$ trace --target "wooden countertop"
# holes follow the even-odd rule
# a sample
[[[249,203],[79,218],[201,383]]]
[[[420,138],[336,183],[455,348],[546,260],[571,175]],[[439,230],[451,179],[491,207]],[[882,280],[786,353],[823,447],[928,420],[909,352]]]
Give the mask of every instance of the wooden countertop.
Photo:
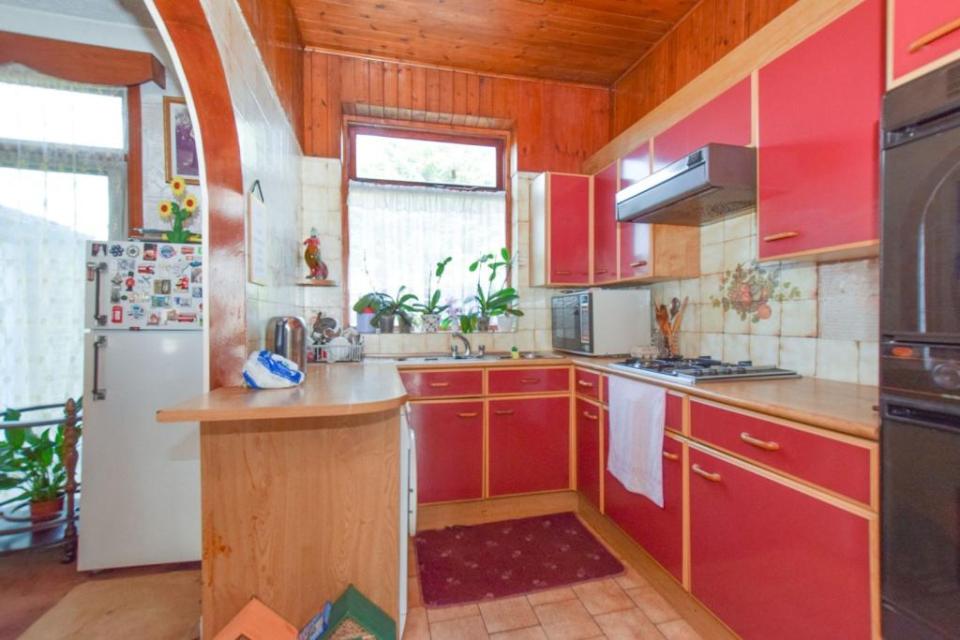
[[[697,397],[834,431],[872,440],[879,440],[879,413],[873,409],[878,403],[878,387],[811,378],[753,381],[715,382],[699,385],[674,384],[637,375],[608,366],[621,359],[574,357],[570,360],[577,366],[598,370],[608,374],[629,377],[656,384]]]
[[[367,362],[352,364],[344,363],[333,365],[310,365],[304,384],[296,388],[265,390],[255,390],[242,387],[223,387],[176,406],[158,411],[157,420],[164,423],[188,421],[214,422],[221,421],[340,416],[374,413],[400,408],[406,401],[407,394],[395,365],[386,363]]]

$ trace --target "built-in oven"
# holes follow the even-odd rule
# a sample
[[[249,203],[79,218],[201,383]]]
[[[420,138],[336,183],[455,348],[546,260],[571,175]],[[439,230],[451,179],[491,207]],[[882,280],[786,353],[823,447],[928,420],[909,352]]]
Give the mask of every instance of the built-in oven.
[[[608,356],[629,354],[633,348],[647,345],[651,342],[650,323],[650,295],[648,290],[638,289],[592,289],[566,293],[553,296],[551,301],[552,345],[554,349],[585,355]]]
[[[882,636],[887,640],[960,639],[960,63],[933,72],[892,91],[884,98],[882,170],[882,211],[880,344]]]

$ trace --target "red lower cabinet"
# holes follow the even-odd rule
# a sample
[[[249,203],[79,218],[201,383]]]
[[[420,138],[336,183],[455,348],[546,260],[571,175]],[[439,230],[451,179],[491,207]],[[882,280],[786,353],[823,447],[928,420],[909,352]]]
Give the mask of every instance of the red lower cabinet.
[[[682,446],[680,442],[668,436],[664,440],[663,479],[664,507],[660,508],[644,496],[630,492],[611,474],[605,470],[604,489],[604,500],[605,514],[615,522],[678,580],[682,580],[683,549],[682,536],[683,525],[682,486]]]
[[[601,505],[600,494],[601,464],[602,466],[600,432],[603,412],[600,407],[591,403],[577,399],[576,404],[577,450],[577,489],[591,502],[599,509]]]
[[[867,519],[704,452],[690,448],[690,528],[692,593],[745,640],[867,639],[871,637],[869,552],[871,545]]]
[[[490,400],[489,405],[489,487],[491,496],[569,489],[570,484],[570,440],[569,436],[570,402],[568,396],[509,400]]]
[[[416,438],[418,491],[418,501],[424,503],[478,499],[482,498],[483,448],[483,403],[479,401],[459,402],[410,403],[410,419]]]

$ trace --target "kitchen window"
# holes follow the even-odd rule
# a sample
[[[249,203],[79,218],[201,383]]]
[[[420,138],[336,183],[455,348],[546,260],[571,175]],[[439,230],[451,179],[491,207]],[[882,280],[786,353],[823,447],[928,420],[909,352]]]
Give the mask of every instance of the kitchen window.
[[[460,309],[476,288],[476,275],[466,267],[484,253],[495,253],[509,244],[507,202],[504,171],[505,138],[453,136],[433,133],[356,126],[350,129],[350,144],[348,198],[347,288],[350,307],[363,294],[377,290],[394,296],[402,285],[423,300],[428,290],[428,278],[438,261],[452,256],[441,283],[444,303]]]

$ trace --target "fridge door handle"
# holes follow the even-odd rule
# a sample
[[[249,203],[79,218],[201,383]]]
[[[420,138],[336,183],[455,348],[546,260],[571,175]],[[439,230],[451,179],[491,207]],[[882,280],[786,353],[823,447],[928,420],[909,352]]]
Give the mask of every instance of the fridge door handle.
[[[95,282],[94,293],[94,308],[93,317],[98,326],[104,326],[108,323],[106,315],[101,313],[100,305],[101,297],[101,274],[107,270],[107,264],[104,262],[97,263],[87,262],[87,280]]]
[[[105,400],[107,391],[99,386],[100,354],[100,349],[107,346],[107,340],[105,336],[98,336],[93,343],[93,380],[91,392],[93,401]]]

